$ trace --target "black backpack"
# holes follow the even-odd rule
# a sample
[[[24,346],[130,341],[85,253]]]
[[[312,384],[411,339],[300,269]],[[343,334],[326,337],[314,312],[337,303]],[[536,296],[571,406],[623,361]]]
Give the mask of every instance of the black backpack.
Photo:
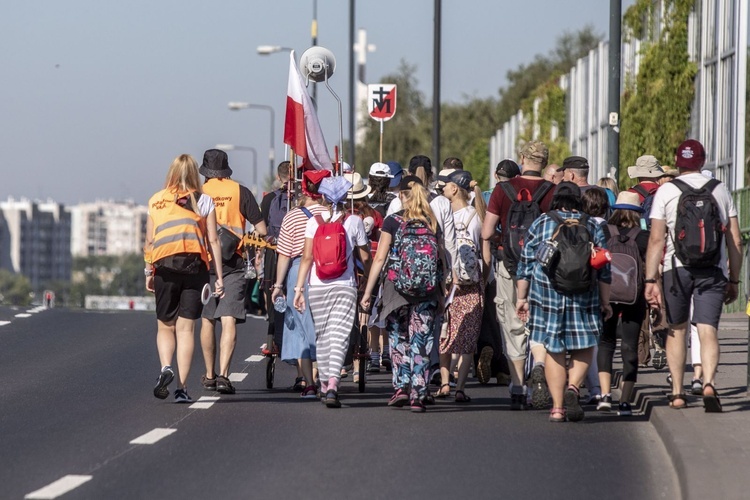
[[[567,295],[583,293],[590,290],[594,281],[594,271],[590,263],[593,245],[591,235],[587,226],[589,217],[583,213],[579,219],[570,218],[565,220],[556,211],[552,210],[547,215],[558,225],[551,239],[552,244],[556,246],[557,250],[554,264],[550,268],[549,276],[552,282],[553,288],[560,293]]]
[[[705,268],[718,266],[721,256],[721,250],[725,229],[721,219],[718,205],[712,193],[721,182],[713,178],[700,188],[696,189],[679,179],[673,179],[672,183],[680,189],[681,193],[678,203],[675,227],[673,239],[675,255],[685,267]]]
[[[270,204],[268,216],[268,235],[274,237],[272,238],[277,239],[279,235],[282,221],[288,210],[289,200],[287,189],[279,189],[275,191],[276,196],[272,200]]]
[[[607,238],[607,246],[611,256],[611,271],[610,302],[628,305],[635,304],[643,290],[643,261],[635,239],[642,230],[638,227],[630,228],[626,234],[621,234],[618,226],[611,225],[603,225]]]
[[[645,229],[650,230],[651,226],[650,217],[650,213],[653,202],[654,195],[656,190],[652,193],[641,185],[637,183],[632,189],[645,198],[640,207],[644,210],[640,218],[645,222]]]
[[[554,185],[548,181],[543,181],[532,195],[529,190],[524,188],[517,192],[509,182],[503,182],[499,184],[511,202],[506,221],[501,221],[502,225],[503,251],[504,256],[503,261],[508,272],[514,277],[528,230],[531,225],[542,213],[539,203]]]

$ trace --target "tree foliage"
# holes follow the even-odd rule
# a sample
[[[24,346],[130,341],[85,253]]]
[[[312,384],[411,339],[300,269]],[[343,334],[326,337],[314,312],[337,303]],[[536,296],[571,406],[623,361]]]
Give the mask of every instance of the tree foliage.
[[[132,254],[123,256],[100,256],[76,257],[73,261],[73,280],[66,305],[77,307],[84,307],[86,295],[144,296],[146,293],[143,272],[144,265],[142,255],[138,254]]]
[[[639,155],[651,154],[668,166],[673,160],[675,146],[685,139],[690,130],[690,115],[695,92],[694,81],[698,66],[688,59],[688,17],[694,4],[693,0],[665,0],[663,13],[661,17],[662,26],[658,39],[643,43],[640,66],[635,82],[626,82],[621,109],[622,120],[620,146],[620,163],[633,165]],[[653,3],[649,0],[639,0],[626,11],[624,19],[626,35],[648,40],[653,38],[654,22],[660,22],[652,15]],[[627,176],[625,169],[620,169],[620,186],[627,186],[633,183]]]
[[[32,288],[29,280],[23,275],[13,273],[10,271],[3,269],[0,272],[0,304],[7,305],[22,306],[26,306],[30,304],[32,300]]]

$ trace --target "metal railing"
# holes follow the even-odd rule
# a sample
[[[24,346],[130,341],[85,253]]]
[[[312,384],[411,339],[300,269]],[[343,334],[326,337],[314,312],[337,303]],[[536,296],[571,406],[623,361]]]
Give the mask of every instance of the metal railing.
[[[750,242],[750,188],[744,188],[733,192],[733,197],[738,213],[738,221],[743,242],[743,247],[747,247]],[[748,300],[748,284],[744,278],[747,272],[746,268],[748,264],[747,251],[743,251],[742,267],[740,275],[739,295],[738,300],[724,308],[724,313],[730,313],[745,312]]]

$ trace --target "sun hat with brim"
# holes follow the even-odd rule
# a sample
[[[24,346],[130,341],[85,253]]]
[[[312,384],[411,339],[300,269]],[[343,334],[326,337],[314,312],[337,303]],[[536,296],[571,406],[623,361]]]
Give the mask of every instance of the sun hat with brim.
[[[629,166],[627,170],[630,178],[658,178],[664,176],[664,171],[657,159],[651,155],[644,155],[637,158],[635,166]]]
[[[403,171],[402,167],[399,162],[393,161],[386,162],[389,168],[392,178],[389,185],[389,188],[394,188],[398,186],[403,175]]]
[[[346,199],[348,193],[352,186],[351,182],[343,176],[325,177],[321,182],[318,191],[329,203],[337,204]]]
[[[616,203],[611,206],[611,209],[617,209],[630,210],[635,211],[641,213],[644,211],[640,204],[640,198],[638,194],[633,192],[627,191],[621,191],[616,199]]]
[[[347,195],[348,199],[352,199],[356,200],[364,198],[368,196],[371,192],[371,188],[369,185],[365,185],[360,174],[358,173],[351,174],[344,174],[344,176],[352,185],[351,189],[348,191]]]
[[[228,158],[225,151],[217,149],[210,149],[205,151],[202,164],[199,169],[199,173],[207,178],[226,178],[232,176],[232,171],[228,163]]]
[[[380,177],[393,178],[394,176],[391,172],[390,166],[384,163],[377,162],[372,164],[368,172],[368,176],[375,177]]]
[[[405,176],[400,180],[399,189],[402,191],[406,191],[411,190],[411,184],[416,183],[423,186],[422,180],[418,177],[413,175]]]

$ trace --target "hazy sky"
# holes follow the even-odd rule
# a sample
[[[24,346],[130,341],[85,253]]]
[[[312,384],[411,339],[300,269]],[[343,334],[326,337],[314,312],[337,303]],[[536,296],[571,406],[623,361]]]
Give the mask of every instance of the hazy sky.
[[[162,186],[169,163],[180,153],[191,153],[200,164],[204,150],[222,142],[257,148],[259,178],[268,173],[269,113],[262,110],[228,111],[228,101],[246,101],[274,106],[276,119],[275,136],[277,162],[283,157],[283,120],[288,72],[288,53],[259,56],[255,47],[266,43],[296,48],[298,57],[309,46],[312,0],[148,0],[5,0],[0,19],[0,89],[0,146],[3,180],[0,184],[0,199],[25,197],[73,204],[101,199],[133,199],[142,204]],[[608,33],[608,0],[443,0],[442,101],[462,102],[466,96],[496,96],[508,70],[554,48],[554,40],[565,31],[575,31],[589,24],[605,37]],[[419,86],[429,101],[432,87],[433,0],[359,0],[356,6],[356,28],[365,28],[377,51],[368,54],[367,71],[368,83],[378,83],[383,75],[395,71],[401,58],[418,66]],[[329,83],[343,100],[346,114],[348,98],[348,0],[318,0],[318,44],[334,51],[338,68]],[[324,88],[318,88],[320,116],[330,150],[337,143],[338,127],[335,102]],[[235,150],[228,155],[237,180],[252,185],[252,154]],[[345,139],[349,133],[345,115]]]

